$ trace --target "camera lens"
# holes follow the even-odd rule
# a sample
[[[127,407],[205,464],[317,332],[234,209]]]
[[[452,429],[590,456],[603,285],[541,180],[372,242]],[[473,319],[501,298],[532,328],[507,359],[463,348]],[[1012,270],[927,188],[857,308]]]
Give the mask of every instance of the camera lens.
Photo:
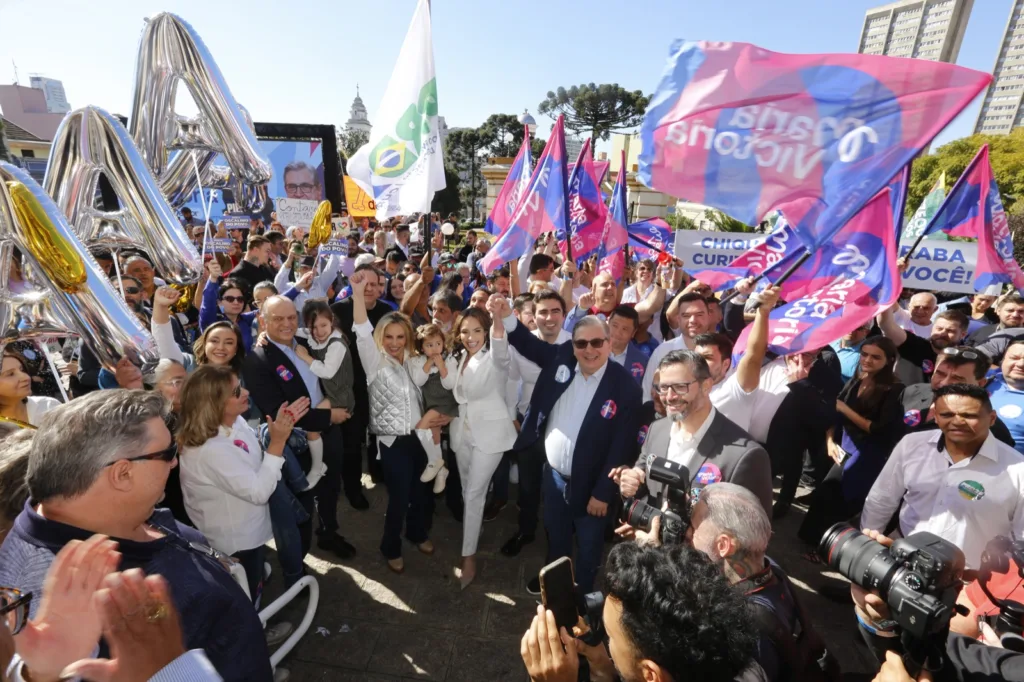
[[[628,508],[625,518],[625,522],[636,529],[644,531],[649,531],[652,517],[662,513],[654,507],[640,500],[634,499]]]
[[[838,522],[828,530],[823,537],[818,549],[819,555],[826,560],[829,566],[861,587],[879,589],[884,599],[887,595],[888,583],[892,572],[897,566],[888,549],[860,532],[848,524]]]

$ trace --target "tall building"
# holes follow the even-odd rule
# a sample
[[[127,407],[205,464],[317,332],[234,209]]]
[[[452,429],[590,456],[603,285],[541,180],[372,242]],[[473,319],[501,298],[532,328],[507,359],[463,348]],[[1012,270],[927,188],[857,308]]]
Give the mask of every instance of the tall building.
[[[567,159],[571,162],[575,162],[583,148],[584,144],[584,140],[578,137],[571,135],[566,135],[565,139],[566,153]]]
[[[44,95],[47,111],[51,113],[65,114],[71,111],[71,107],[67,100],[64,87],[61,81],[40,76],[30,76],[30,86],[35,89],[42,91]]]
[[[1000,49],[997,55],[993,71],[994,80],[987,91],[974,128],[974,133],[997,134],[1007,134],[1015,127],[1024,126],[1024,110],[1021,105],[1024,94],[1024,0],[1014,0],[1009,14]]]
[[[372,128],[370,121],[368,119],[367,110],[359,94],[358,85],[357,86],[357,94],[352,104],[350,114],[350,118],[346,123],[346,129],[350,131],[356,131],[363,132],[369,135]]]
[[[952,63],[957,59],[974,0],[901,0],[886,5],[870,9],[866,12],[858,49],[858,53],[901,57],[908,57]]]

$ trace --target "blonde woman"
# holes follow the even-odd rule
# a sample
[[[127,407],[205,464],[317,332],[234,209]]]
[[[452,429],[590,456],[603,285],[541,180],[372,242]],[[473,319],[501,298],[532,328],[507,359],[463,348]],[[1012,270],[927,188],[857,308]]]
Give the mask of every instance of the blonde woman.
[[[452,419],[431,409],[423,415],[420,392],[411,377],[409,364],[414,352],[415,335],[409,318],[401,313],[390,313],[381,318],[375,329],[368,319],[364,298],[367,276],[378,277],[375,271],[357,271],[351,279],[354,324],[360,361],[365,371],[370,401],[370,430],[378,436],[379,455],[389,498],[380,550],[394,573],[403,573],[401,533],[404,524],[407,538],[424,554],[433,554],[435,548],[427,537],[429,485],[419,479],[428,462],[423,444],[433,442],[430,429],[446,425]]]
[[[256,604],[262,583],[265,543],[273,537],[268,502],[278,483],[284,463],[283,451],[294,424],[309,411],[309,399],[305,397],[279,408],[276,418],[266,417],[270,431],[270,443],[264,452],[255,433],[241,416],[248,410],[248,394],[231,368],[223,366],[204,365],[196,369],[182,388],[178,441],[183,450],[179,461],[182,492],[189,516],[214,547],[239,559],[246,572],[251,598]]]

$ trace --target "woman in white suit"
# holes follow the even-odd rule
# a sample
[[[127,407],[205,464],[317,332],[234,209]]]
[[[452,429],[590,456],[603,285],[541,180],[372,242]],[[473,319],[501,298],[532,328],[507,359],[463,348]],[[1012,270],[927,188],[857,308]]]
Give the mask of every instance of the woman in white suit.
[[[452,448],[456,455],[463,491],[464,502],[462,559],[460,581],[463,590],[471,583],[476,573],[476,554],[487,490],[491,478],[505,451],[511,449],[517,436],[505,399],[505,393],[510,361],[507,338],[500,318],[492,322],[488,313],[476,308],[470,308],[461,312],[452,328],[453,353],[459,360],[453,392],[459,406],[459,416],[452,422],[451,435]]]

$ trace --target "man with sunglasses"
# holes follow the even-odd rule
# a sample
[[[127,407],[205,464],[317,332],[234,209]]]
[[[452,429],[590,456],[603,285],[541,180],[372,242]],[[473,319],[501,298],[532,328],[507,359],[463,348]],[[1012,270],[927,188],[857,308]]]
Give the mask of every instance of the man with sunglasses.
[[[646,481],[646,491],[653,499],[661,493],[661,484],[647,479],[649,463],[656,457],[665,457],[686,466],[690,476],[691,501],[695,502],[703,488],[714,483],[727,482],[742,486],[756,495],[770,518],[772,511],[772,481],[771,466],[767,452],[743,430],[714,407],[711,397],[714,383],[707,360],[695,351],[673,350],[659,362],[657,391],[666,409],[668,418],[654,421],[646,432],[641,431],[642,451],[633,468],[623,467],[616,475],[623,497],[637,496]]]
[[[958,384],[984,386],[990,362],[988,356],[976,349],[962,346],[944,348],[938,356],[930,382],[911,385],[906,387],[901,397],[904,411],[903,422],[906,434],[937,429],[936,416],[933,407],[935,391],[947,385]],[[991,427],[992,435],[1000,441],[1014,448],[1015,441],[1006,425],[998,417]]]
[[[608,475],[618,467],[635,460],[641,401],[639,387],[625,368],[608,360],[611,351],[608,324],[594,316],[586,316],[573,327],[571,343],[548,344],[519,324],[506,297],[495,293],[491,300],[500,312],[512,346],[525,358],[541,369],[514,448],[517,453],[542,444],[545,456],[543,475],[544,525],[548,538],[547,562],[572,554],[574,533],[578,544],[575,579],[583,593],[591,591],[600,564],[609,505],[614,501],[618,490]],[[526,587],[531,594],[539,594],[539,578],[533,578]]]
[[[86,540],[98,532],[116,541],[121,555],[119,570],[140,569],[147,574],[165,576],[174,605],[180,613],[186,649],[203,649],[224,680],[271,682],[269,654],[258,614],[200,533],[175,521],[169,510],[154,508],[163,495],[169,472],[176,464],[177,447],[165,423],[169,406],[160,394],[143,391],[111,390],[90,394],[54,409],[41,422],[32,442],[26,479],[30,498],[0,549],[0,584],[34,594],[32,614],[37,612],[47,570],[62,547],[74,540]],[[100,657],[110,656],[105,646]]]

